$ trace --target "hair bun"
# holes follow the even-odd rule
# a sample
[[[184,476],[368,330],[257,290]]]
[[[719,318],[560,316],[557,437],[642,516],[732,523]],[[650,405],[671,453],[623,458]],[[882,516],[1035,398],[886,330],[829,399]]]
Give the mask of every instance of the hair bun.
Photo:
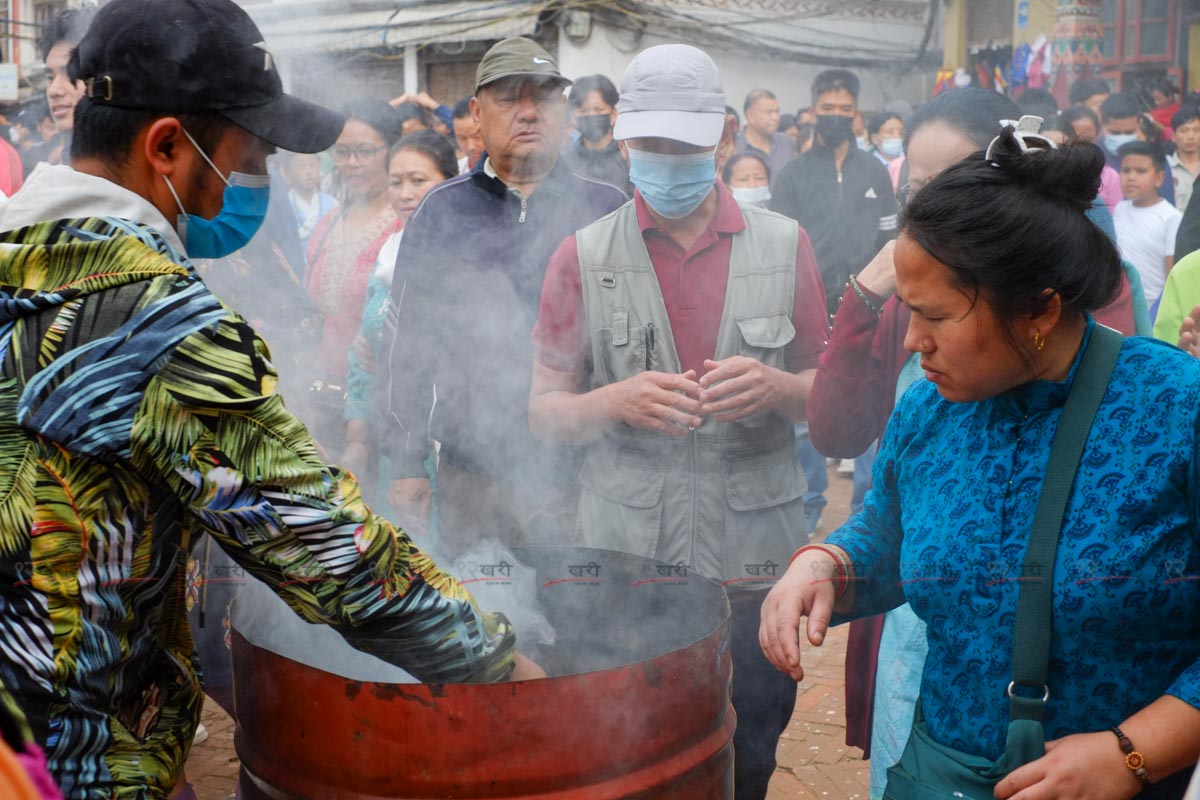
[[[1092,205],[1100,189],[1101,172],[1105,164],[1103,153],[1094,145],[1086,143],[1047,148],[1030,146],[1030,138],[1007,123],[988,150],[988,160],[1019,183],[1036,189],[1045,194],[1086,210]]]

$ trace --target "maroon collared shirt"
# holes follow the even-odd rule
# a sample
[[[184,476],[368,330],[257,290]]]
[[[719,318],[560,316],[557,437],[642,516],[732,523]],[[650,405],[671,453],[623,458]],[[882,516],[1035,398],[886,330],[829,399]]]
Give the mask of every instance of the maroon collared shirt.
[[[704,359],[714,359],[727,286],[733,235],[746,229],[743,216],[730,191],[717,181],[718,203],[713,221],[686,251],[657,226],[638,191],[634,201],[639,226],[661,288],[682,371],[695,370],[698,379],[705,373]],[[536,361],[554,370],[571,373],[591,371],[591,341],[586,322],[576,238],[572,235],[561,243],[549,261],[542,293],[539,318],[532,335]],[[823,288],[808,235],[801,229],[797,248],[795,296],[792,319],[797,334],[785,350],[785,365],[792,373],[814,368],[829,336]]]

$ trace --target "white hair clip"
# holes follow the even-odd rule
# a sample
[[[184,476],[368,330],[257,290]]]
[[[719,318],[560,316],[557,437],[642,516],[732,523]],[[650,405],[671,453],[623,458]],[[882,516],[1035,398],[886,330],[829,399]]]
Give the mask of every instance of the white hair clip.
[[[1057,149],[1056,144],[1044,136],[1040,134],[1040,128],[1043,122],[1043,118],[1035,115],[1023,115],[1019,121],[1007,120],[1000,120],[1001,128],[1013,128],[1013,133],[1022,154],[1037,150]],[[990,143],[985,154],[985,160],[993,162],[994,151],[1000,141],[1001,136],[997,136]]]

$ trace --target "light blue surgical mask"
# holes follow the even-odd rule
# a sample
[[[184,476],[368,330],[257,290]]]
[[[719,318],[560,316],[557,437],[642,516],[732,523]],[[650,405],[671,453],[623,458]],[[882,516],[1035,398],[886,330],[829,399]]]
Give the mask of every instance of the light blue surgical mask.
[[[743,204],[766,208],[768,203],[771,199],[771,195],[769,186],[759,186],[757,187],[749,187],[733,188],[731,191],[736,200]]]
[[[629,146],[630,179],[648,205],[661,216],[668,219],[682,219],[694,211],[714,188],[716,178],[715,149],[693,154],[663,154],[640,151]]]
[[[1105,148],[1113,155],[1117,155],[1120,147],[1137,140],[1137,133],[1129,133],[1127,134],[1106,134],[1104,137]]]
[[[902,155],[903,151],[903,142],[902,138],[885,138],[881,140],[880,151],[884,156],[893,159]]]
[[[221,211],[211,220],[187,213],[170,179],[163,176],[180,210],[177,220],[177,228],[190,258],[217,259],[229,255],[246,246],[261,226],[266,215],[269,201],[269,175],[255,175],[231,171],[228,177],[224,176],[185,129],[185,135],[208,164],[226,185],[223,195]]]
[[[870,152],[872,148],[872,145],[867,136],[856,137],[858,149],[865,152]]]

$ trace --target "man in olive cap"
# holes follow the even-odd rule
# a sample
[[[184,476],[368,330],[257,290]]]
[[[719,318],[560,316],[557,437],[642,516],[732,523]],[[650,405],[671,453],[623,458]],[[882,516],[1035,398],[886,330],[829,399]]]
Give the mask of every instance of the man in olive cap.
[[[558,159],[565,132],[563,89],[571,83],[559,73],[554,57],[532,40],[516,36],[491,47],[478,66],[471,113],[479,125],[486,150],[472,171],[432,189],[407,225],[398,255],[392,297],[397,323],[383,416],[391,427],[391,507],[427,520],[432,492],[425,466],[432,439],[441,443],[438,475],[438,527],[444,552],[460,555],[482,537],[510,542],[562,541],[569,533],[574,506],[574,456],[557,447],[538,445],[530,436],[526,412],[533,353],[529,339],[536,318],[541,285],[549,255],[562,238],[622,205],[626,196],[616,187],[575,175]]]
[[[1,732],[28,755],[43,751],[51,774],[68,800],[194,798],[182,772],[204,699],[187,614],[186,558],[190,543],[207,531],[244,570],[266,583],[308,622],[333,624],[351,643],[430,681],[487,681],[537,674],[525,661],[514,674],[514,631],[502,616],[482,613],[462,586],[444,574],[399,530],[366,508],[353,475],[323,463],[310,436],[274,391],[276,379],[265,345],[245,321],[220,303],[197,277],[188,259],[224,257],[250,240],[267,210],[267,156],[277,147],[312,153],[331,146],[344,124],[341,116],[285,94],[271,54],[248,15],[230,0],[114,0],[102,8],[71,57],[70,75],[87,89],[75,112],[73,166],[42,166],[0,213],[0,528],[0,702],[25,718]]]

